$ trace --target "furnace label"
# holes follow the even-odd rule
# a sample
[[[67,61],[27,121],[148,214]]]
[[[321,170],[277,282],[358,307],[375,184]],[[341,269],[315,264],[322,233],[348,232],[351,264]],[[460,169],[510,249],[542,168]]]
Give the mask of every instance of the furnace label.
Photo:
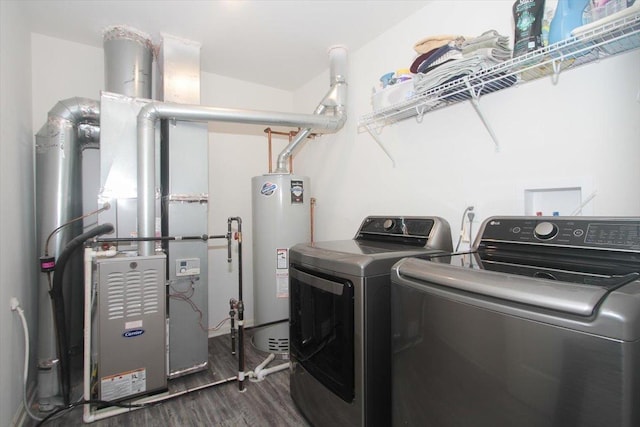
[[[125,372],[119,374],[103,377],[101,380],[101,399],[108,401],[114,400],[132,395],[141,393],[146,391],[146,369],[142,368],[133,371]]]

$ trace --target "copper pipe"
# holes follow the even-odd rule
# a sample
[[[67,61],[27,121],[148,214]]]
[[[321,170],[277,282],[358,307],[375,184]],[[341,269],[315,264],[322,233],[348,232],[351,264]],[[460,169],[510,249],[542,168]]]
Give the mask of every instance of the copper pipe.
[[[271,128],[268,128],[264,130],[266,131],[268,135],[268,173],[272,173],[272,132]]]
[[[293,174],[293,156],[292,154],[289,158],[289,173],[292,174]],[[295,135],[299,131],[300,127],[298,130],[298,131],[291,131],[289,133],[289,145]]]
[[[310,197],[310,239],[311,243],[314,243],[314,225],[315,221],[314,217],[315,215],[315,211],[316,199],[312,197],[311,199]]]

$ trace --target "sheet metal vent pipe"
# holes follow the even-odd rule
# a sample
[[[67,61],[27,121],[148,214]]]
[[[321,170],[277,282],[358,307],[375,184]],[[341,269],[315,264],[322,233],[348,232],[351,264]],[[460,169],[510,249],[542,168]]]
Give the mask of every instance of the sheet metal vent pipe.
[[[105,91],[132,97],[150,99],[152,95],[152,77],[153,47],[149,36],[137,30],[124,26],[112,26],[106,28],[103,33],[103,43],[105,59]]]
[[[155,134],[157,121],[164,118],[183,120],[215,122],[225,122],[273,126],[300,127],[304,129],[289,146],[287,152],[292,152],[296,145],[310,134],[312,130],[316,133],[330,133],[340,131],[346,122],[346,96],[347,90],[346,77],[346,47],[336,47],[329,50],[331,65],[332,86],[313,114],[303,114],[234,109],[158,102],[151,102],[141,109],[137,121],[138,142],[137,149],[137,217],[138,237],[153,237],[155,232],[155,193],[154,189],[155,165]],[[154,254],[154,242],[142,242],[139,248],[139,255],[145,256]],[[279,156],[278,168],[286,171],[287,155]],[[334,109],[333,117],[323,114],[328,109]]]
[[[342,115],[346,116],[347,84],[347,49],[342,46],[334,46],[329,49],[330,63],[330,88],[328,92],[313,112],[317,115],[324,114],[327,108],[333,108],[336,115]],[[293,152],[301,142],[311,134],[313,128],[305,128],[298,132],[296,136],[283,150],[278,156],[277,163],[276,173],[287,173],[287,160],[292,156]]]
[[[41,255],[52,250],[46,255],[59,256],[63,249],[74,237],[82,232],[81,222],[70,223],[72,219],[82,216],[82,176],[81,153],[85,148],[94,148],[98,143],[99,132],[95,129],[99,122],[100,110],[98,101],[82,98],[70,98],[59,102],[49,111],[47,123],[43,126],[36,136],[36,218],[38,253]],[[58,402],[56,397],[59,393],[58,360],[51,302],[49,292],[51,284],[49,274],[40,273],[38,285],[39,303],[38,322],[39,326],[38,349],[38,403],[41,411],[51,410]],[[78,263],[79,259],[73,261],[69,273],[65,278],[62,286],[68,298],[72,297],[72,283],[82,281],[82,267]],[[77,307],[73,307],[73,298],[69,307],[68,319],[76,319]],[[51,247],[46,248],[45,243],[53,231],[60,228],[59,232],[54,234],[51,239]],[[61,228],[65,223],[70,225]]]

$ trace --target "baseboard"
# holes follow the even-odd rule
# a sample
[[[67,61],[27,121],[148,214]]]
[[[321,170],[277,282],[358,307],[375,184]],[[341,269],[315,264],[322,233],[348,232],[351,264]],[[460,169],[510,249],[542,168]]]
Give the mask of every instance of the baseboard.
[[[24,426],[28,416],[25,409],[23,404],[21,403],[18,410],[14,416],[10,424],[11,427],[20,427]]]
[[[20,401],[19,407],[11,421],[10,426],[13,427],[23,427],[29,419],[29,415],[28,415],[21,398]],[[34,381],[29,384],[27,391],[27,401],[32,401],[34,397],[36,389],[35,387],[35,383]]]

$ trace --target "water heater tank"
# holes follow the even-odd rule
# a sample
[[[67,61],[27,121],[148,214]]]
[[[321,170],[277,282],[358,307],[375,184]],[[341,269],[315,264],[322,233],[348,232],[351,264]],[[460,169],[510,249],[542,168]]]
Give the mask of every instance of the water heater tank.
[[[252,178],[252,222],[253,256],[254,312],[254,324],[260,325],[289,318],[289,248],[295,244],[310,241],[310,186],[308,177],[298,177],[288,174],[266,174]],[[253,345],[260,350],[273,353],[287,353],[289,349],[289,337],[288,322],[283,322],[257,329],[253,338]]]

